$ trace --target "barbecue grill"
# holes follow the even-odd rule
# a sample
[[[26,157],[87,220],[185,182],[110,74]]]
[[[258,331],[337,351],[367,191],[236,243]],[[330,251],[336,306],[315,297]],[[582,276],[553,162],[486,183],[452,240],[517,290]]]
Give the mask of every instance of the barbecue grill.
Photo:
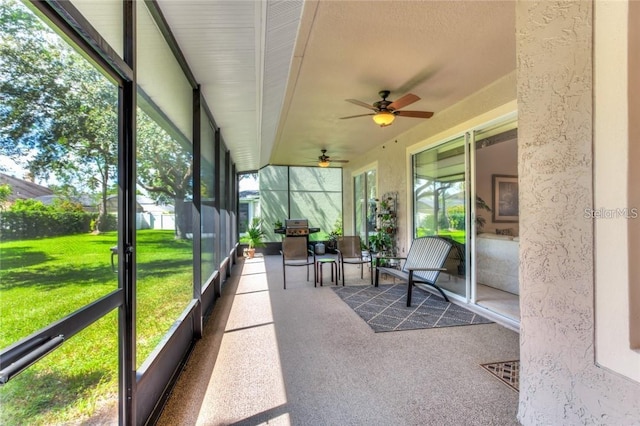
[[[286,236],[301,236],[308,237],[309,234],[312,234],[320,231],[320,228],[308,227],[308,219],[285,219],[284,227],[273,230],[278,234],[283,234]]]
[[[308,219],[285,219],[285,236],[308,236],[310,232],[309,233]]]

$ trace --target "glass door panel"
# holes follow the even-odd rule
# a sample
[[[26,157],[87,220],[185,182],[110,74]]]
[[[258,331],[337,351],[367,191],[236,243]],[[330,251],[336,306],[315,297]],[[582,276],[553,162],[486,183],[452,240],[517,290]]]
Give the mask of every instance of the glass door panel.
[[[180,65],[155,20],[146,2],[135,2],[136,10],[137,61],[136,162],[136,310],[135,314],[136,352],[135,360],[137,370],[157,348],[166,341],[165,337],[192,300],[194,290],[193,239],[201,230],[193,228],[193,150],[192,143],[193,121],[193,90]]]
[[[354,222],[355,234],[360,236],[362,241],[366,241],[365,237],[366,235],[366,222],[365,181],[365,174],[360,174],[355,176],[353,181],[354,185],[353,187],[354,193]]]
[[[459,137],[413,156],[413,177],[414,237],[436,235],[451,240],[454,246],[445,265],[447,269],[446,273],[441,274],[438,283],[442,288],[466,298],[467,294],[466,275],[467,269],[465,251],[466,246],[468,215],[466,187],[465,137]]]
[[[518,170],[517,129],[514,120],[474,132],[474,192],[476,201],[475,210],[474,266],[475,286],[472,301],[483,307],[510,318],[519,322],[519,250],[518,193],[517,174]]]
[[[104,412],[113,423],[118,423],[118,329],[116,309],[101,318],[95,310],[79,311],[118,291],[117,257],[118,167],[118,85],[87,59],[78,47],[70,44],[20,1],[0,0],[0,13],[4,24],[0,30],[0,99],[0,272],[0,352],[13,360],[10,348],[28,346],[19,359],[50,342],[54,350],[14,377],[4,369],[16,361],[2,365],[7,383],[0,386],[0,424],[42,424],[93,423]],[[66,326],[64,332],[51,337],[47,328],[65,321],[80,324],[96,320],[81,332]]]
[[[201,114],[201,143],[202,147],[201,152],[201,185],[200,189],[201,199],[201,265],[200,263],[202,282],[203,286],[211,281],[220,264],[220,256],[216,249],[216,217],[217,213],[215,207],[215,176],[216,171],[214,153],[215,140],[214,131],[208,120],[207,114],[203,111]]]
[[[376,234],[377,177],[376,169],[372,169],[358,175],[354,176],[354,209],[355,213],[354,220],[355,234],[360,236],[363,243],[369,247],[369,236]]]
[[[366,172],[366,223],[366,238],[362,241],[366,241],[367,248],[369,245],[369,236],[374,234],[376,232],[377,196],[377,170],[371,170]]]
[[[168,123],[161,123],[153,119],[142,108],[151,108],[139,96],[137,120],[138,133],[137,144],[137,159],[138,187],[136,220],[137,272],[136,298],[137,308],[136,328],[137,360],[139,367],[158,345],[193,297],[193,252],[191,219],[192,215],[192,183],[191,172],[192,156],[188,142],[169,133],[162,127]]]

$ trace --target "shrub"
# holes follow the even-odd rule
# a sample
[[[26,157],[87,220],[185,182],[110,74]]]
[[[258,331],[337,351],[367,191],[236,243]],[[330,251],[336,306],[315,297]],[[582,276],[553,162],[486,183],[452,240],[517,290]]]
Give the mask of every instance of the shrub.
[[[31,199],[17,201],[5,212],[0,212],[0,240],[12,240],[38,238],[83,233],[90,232],[92,222],[95,218],[95,214],[84,212],[81,206],[77,203],[61,200],[55,202],[51,205],[45,205],[39,201]],[[115,217],[110,222],[115,222]]]

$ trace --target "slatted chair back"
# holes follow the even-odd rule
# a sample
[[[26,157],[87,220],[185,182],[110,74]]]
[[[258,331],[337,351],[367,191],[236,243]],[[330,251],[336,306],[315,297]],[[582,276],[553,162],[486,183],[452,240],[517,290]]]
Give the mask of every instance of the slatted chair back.
[[[445,263],[450,251],[452,247],[452,243],[445,239],[433,236],[417,238],[413,241],[401,271],[409,273],[409,269],[416,268],[442,268]],[[434,285],[440,273],[439,269],[431,271],[414,271],[414,279],[426,282]]]
[[[285,262],[294,261],[302,261],[307,262],[309,255],[306,238],[302,237],[285,237],[282,241],[282,252]]]
[[[359,236],[343,236],[338,238],[337,243],[337,247],[343,258],[347,259],[352,258],[362,259],[362,255],[361,240]]]
[[[365,265],[370,265],[370,259],[363,257],[362,250],[361,240],[359,236],[340,236],[337,241],[337,245],[339,269],[339,273],[342,275],[343,285],[345,284],[344,264],[356,264],[360,265],[361,279],[363,279]],[[373,284],[373,273],[371,269],[369,270],[371,284]]]
[[[309,279],[309,266],[313,266],[314,286],[316,286],[316,279],[315,254],[308,249],[307,238],[303,237],[285,237],[282,241],[282,248],[281,252],[282,256],[283,274],[283,286],[286,290],[286,266],[307,266],[307,282]]]

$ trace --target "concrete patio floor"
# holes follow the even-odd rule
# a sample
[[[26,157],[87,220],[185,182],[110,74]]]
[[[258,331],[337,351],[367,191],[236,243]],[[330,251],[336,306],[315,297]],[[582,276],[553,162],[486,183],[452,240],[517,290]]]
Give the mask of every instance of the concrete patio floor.
[[[283,290],[281,256],[259,256],[250,260],[239,259],[205,327],[205,335],[196,345],[157,425],[227,425],[231,424],[338,425],[517,425],[518,394],[479,366],[484,363],[519,359],[519,334],[497,324],[478,325],[380,333],[374,333],[365,322],[333,293],[326,268],[323,287],[314,287],[312,281],[307,282],[304,268],[287,268],[287,290]],[[357,266],[347,265],[347,285],[369,285],[367,270],[363,281]]]

